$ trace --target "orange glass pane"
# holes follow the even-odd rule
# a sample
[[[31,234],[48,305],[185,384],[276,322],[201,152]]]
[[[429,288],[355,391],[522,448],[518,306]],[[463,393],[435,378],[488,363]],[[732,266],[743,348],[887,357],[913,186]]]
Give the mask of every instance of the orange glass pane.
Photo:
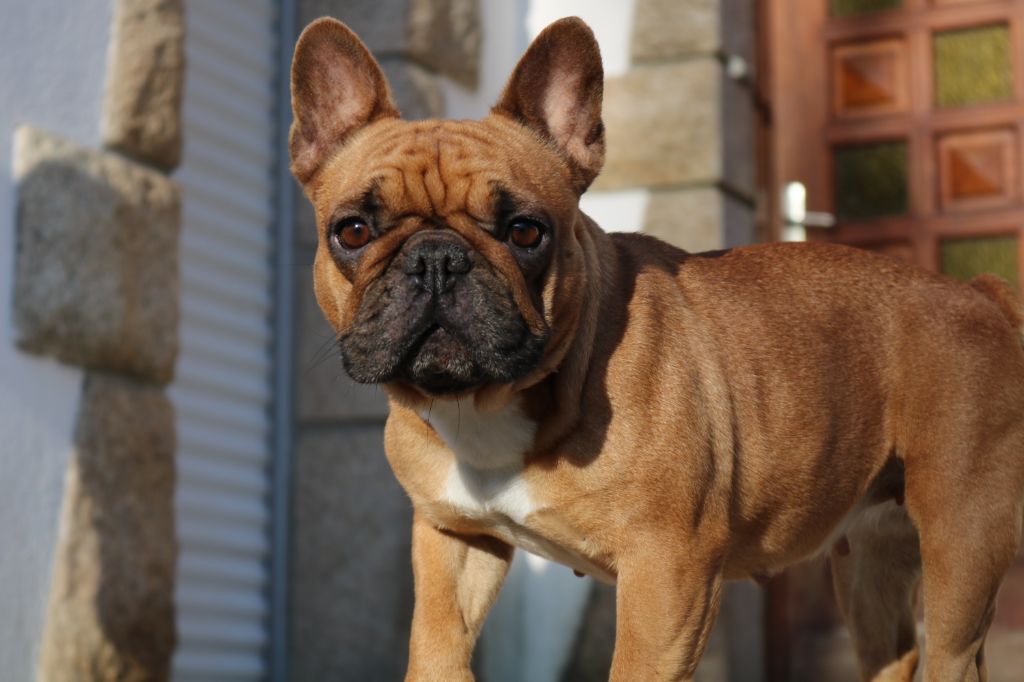
[[[906,110],[908,106],[906,54],[903,40],[883,40],[837,47],[833,52],[834,108],[838,116],[889,113]]]
[[[939,139],[940,182],[941,186],[940,198],[943,209],[974,209],[1004,205],[1013,202],[1018,195],[1017,186],[1016,138],[1011,130],[998,130],[950,135]]]

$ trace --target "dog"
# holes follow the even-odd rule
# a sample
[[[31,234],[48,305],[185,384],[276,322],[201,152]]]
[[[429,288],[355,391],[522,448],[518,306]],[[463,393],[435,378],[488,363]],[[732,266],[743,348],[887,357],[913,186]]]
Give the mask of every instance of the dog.
[[[410,682],[473,680],[469,664],[475,641],[517,546],[617,586],[617,629],[611,680],[691,680],[718,609],[723,580],[766,577],[819,552],[830,552],[838,597],[866,679],[910,679],[918,663],[912,596],[923,583],[928,682],[985,679],[982,648],[998,587],[1018,548],[1024,500],[1024,309],[1010,286],[989,275],[964,284],[865,251],[819,244],[771,244],[693,255],[641,234],[606,234],[578,208],[579,198],[601,170],[605,152],[600,51],[588,26],[576,18],[549,25],[528,48],[490,114],[480,121],[401,121],[380,68],[354,32],[328,17],[308,25],[297,43],[292,69],[291,169],[316,211],[319,240],[313,268],[317,302],[337,333],[344,368],[356,381],[384,386],[391,407],[385,430],[385,455],[414,507],[412,556],[416,596],[407,677]]]

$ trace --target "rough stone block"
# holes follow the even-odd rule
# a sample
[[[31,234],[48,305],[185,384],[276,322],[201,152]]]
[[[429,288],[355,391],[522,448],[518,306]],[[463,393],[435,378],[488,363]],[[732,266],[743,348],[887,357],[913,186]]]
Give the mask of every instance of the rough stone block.
[[[698,54],[711,54],[720,48],[720,17],[719,0],[637,0],[631,43],[632,59],[638,61],[671,59]]]
[[[343,368],[333,330],[325,320],[314,297],[310,267],[302,267],[295,275],[297,304],[296,326],[295,409],[296,419],[301,423],[346,420],[372,420],[383,421],[388,412],[387,398],[380,387],[358,384],[350,379]]]
[[[723,193],[715,187],[697,187],[684,189],[655,191],[651,193],[645,216],[643,232],[660,238],[678,247],[694,253],[722,248],[725,244],[725,210]]]
[[[413,0],[410,10],[408,38],[410,55],[428,67],[449,76],[472,90],[477,87],[480,56],[480,24],[478,0]]]
[[[171,657],[176,641],[173,596],[177,547],[173,511],[175,437],[173,409],[162,388],[102,375],[87,376],[74,437],[76,452],[67,473],[60,531],[39,666],[39,682],[157,682],[168,679]]]
[[[356,32],[378,58],[401,56],[412,58],[429,68],[449,76],[470,88],[476,88],[480,58],[480,24],[478,0],[305,0],[299,4],[298,18],[301,27],[323,15],[333,16],[343,21]]]
[[[103,370],[127,373],[160,383],[171,381],[178,344],[178,240],[180,217],[180,196],[177,186],[164,175],[112,153],[89,150],[42,131],[24,126],[15,135],[15,173],[18,207],[18,246],[14,305],[19,345],[29,351],[53,355],[66,362]]]
[[[291,608],[290,679],[296,682],[319,682],[325,680],[399,680],[404,674],[413,601],[411,563],[411,504],[396,482],[384,457],[382,427],[366,425],[300,432],[293,456],[292,525],[291,540],[293,549],[289,571]]]
[[[117,0],[114,10],[110,53],[101,127],[103,143],[133,158],[165,170],[174,169],[180,161],[182,144],[181,102],[185,67],[184,46],[184,22],[182,0]]]
[[[438,80],[416,64],[404,59],[384,59],[380,63],[390,85],[396,104],[404,119],[409,120],[436,118],[444,113],[444,97]]]
[[[710,57],[689,60],[676,64],[645,65],[633,68],[623,76],[606,81],[603,116],[607,132],[607,154],[605,168],[595,183],[595,189],[617,189],[629,187],[659,187],[698,182],[717,182],[722,174],[721,78],[722,68],[718,60]]]

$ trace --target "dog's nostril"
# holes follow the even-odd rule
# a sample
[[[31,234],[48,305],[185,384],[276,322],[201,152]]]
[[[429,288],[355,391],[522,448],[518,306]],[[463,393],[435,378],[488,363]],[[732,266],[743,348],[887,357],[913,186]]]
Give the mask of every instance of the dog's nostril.
[[[450,274],[465,274],[470,270],[472,265],[468,255],[463,250],[459,249],[455,253],[449,254],[446,260],[446,268]]]
[[[425,272],[426,268],[425,260],[422,254],[416,253],[407,257],[402,264],[403,272],[408,275],[421,275]]]

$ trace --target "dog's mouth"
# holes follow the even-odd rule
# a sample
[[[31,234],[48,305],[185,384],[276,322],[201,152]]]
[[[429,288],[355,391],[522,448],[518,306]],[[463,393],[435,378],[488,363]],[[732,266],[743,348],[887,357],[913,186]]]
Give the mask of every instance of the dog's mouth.
[[[403,362],[403,378],[428,393],[436,395],[447,395],[466,391],[481,383],[483,379],[479,367],[466,347],[440,324],[435,322],[428,326],[420,335],[410,348]]]

